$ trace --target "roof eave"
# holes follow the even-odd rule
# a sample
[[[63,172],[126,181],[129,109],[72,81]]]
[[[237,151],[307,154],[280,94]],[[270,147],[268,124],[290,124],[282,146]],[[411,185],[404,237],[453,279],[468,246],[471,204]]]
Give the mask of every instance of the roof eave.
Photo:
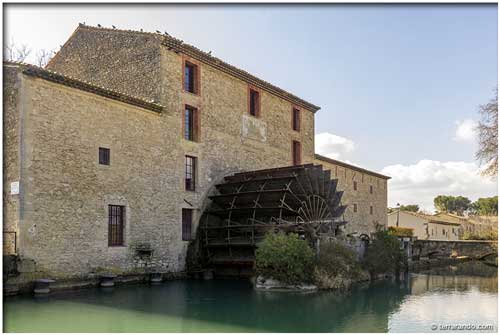
[[[353,165],[340,161],[315,153],[315,158],[319,160],[324,161],[328,163],[339,165],[354,170],[364,173],[368,174],[384,179],[388,180],[392,178],[391,177],[383,175],[379,173],[372,171]]]
[[[80,29],[101,30],[105,30],[113,32],[121,32],[137,34],[146,34],[157,37],[162,39],[161,44],[176,51],[187,55],[227,73],[251,84],[307,110],[316,113],[320,107],[298,97],[264,80],[260,79],[245,71],[225,62],[220,59],[209,54],[172,36],[164,34],[131,30],[111,28],[90,26],[80,23],[70,38]]]
[[[147,101],[142,98],[129,95],[87,82],[71,77],[52,71],[41,68],[34,65],[20,62],[4,61],[4,65],[17,66],[19,67],[23,74],[43,79],[52,82],[84,91],[95,94],[131,105],[149,110],[160,114],[164,109],[163,105],[153,102]]]

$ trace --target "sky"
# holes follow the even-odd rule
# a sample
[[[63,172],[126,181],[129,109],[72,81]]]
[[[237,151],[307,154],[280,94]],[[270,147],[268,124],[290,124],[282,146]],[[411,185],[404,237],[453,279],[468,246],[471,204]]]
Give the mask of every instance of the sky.
[[[433,211],[433,198],[439,194],[467,196],[472,200],[497,194],[497,181],[479,176],[479,167],[474,157],[477,147],[478,106],[489,101],[497,84],[498,65],[497,4],[423,4],[415,5],[401,4],[243,5],[164,5],[43,5],[5,4],[4,9],[4,40],[20,45],[25,44],[32,48],[31,62],[39,49],[58,50],[80,22],[109,27],[165,31],[222,59],[321,107],[316,114],[316,152],[340,160],[391,176],[389,183],[389,206],[415,203],[429,211]]]

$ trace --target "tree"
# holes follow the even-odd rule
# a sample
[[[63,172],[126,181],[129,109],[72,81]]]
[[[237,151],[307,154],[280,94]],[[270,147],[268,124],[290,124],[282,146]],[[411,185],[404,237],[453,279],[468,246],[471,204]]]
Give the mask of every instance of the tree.
[[[441,211],[458,214],[459,215],[463,215],[465,211],[469,210],[471,205],[471,201],[467,198],[462,196],[452,196],[440,195],[434,198],[434,204],[435,208]]]
[[[12,42],[5,44],[4,55],[5,60],[20,62],[24,62],[31,52],[31,50],[27,45],[23,44],[19,46],[17,46],[13,40],[10,41]]]
[[[492,176],[496,176],[498,172],[498,87],[495,91],[495,96],[487,104],[479,106],[479,112],[481,116],[481,119],[478,125],[479,143],[479,148],[476,153],[476,157],[485,168],[482,172],[483,175]]]
[[[382,229],[379,225],[373,236],[373,241],[368,245],[363,262],[364,267],[373,275],[391,272],[397,273],[398,272],[406,267],[406,258],[400,246],[398,238],[388,231]]]
[[[18,62],[25,62],[32,51],[27,45],[23,44],[19,46],[12,39],[11,42],[5,45],[4,58],[6,60]],[[40,67],[45,67],[55,52],[54,48],[51,50],[41,49],[36,52],[35,57],[35,64]]]
[[[38,65],[40,67],[45,67],[47,63],[48,63],[55,51],[53,50],[51,50],[49,51],[45,49],[41,49],[37,51],[36,56],[36,65]]]
[[[414,204],[412,205],[401,205],[400,208],[401,211],[418,212],[419,212],[419,205]]]
[[[498,196],[494,196],[494,197],[483,198],[479,198],[476,202],[472,203],[471,208],[473,213],[479,215],[497,215],[498,213]]]

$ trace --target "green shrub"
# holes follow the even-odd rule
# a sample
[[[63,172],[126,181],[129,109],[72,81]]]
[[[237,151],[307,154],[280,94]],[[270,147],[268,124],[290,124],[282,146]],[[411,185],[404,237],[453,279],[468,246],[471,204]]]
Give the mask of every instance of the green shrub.
[[[406,263],[406,258],[403,252],[400,248],[400,242],[397,237],[393,235],[387,230],[378,230],[374,235],[374,239],[368,246],[363,263],[364,267],[372,274],[379,274],[391,272],[397,272],[405,267]]]
[[[465,232],[463,236],[462,237],[463,240],[494,240],[494,241],[498,240],[498,235],[497,231],[487,231],[485,232],[477,233]]]
[[[355,282],[366,279],[366,274],[362,269],[360,264],[357,260],[356,253],[351,249],[339,242],[332,241],[330,242],[322,242],[320,248],[320,252],[314,272],[314,277],[316,285],[321,288],[332,289],[347,289]]]
[[[287,284],[298,284],[311,281],[314,264],[315,254],[306,241],[299,239],[298,234],[291,234],[287,235],[283,233],[273,234],[266,235],[266,236],[259,246],[256,252],[256,273],[266,278],[271,278]]]
[[[412,237],[413,235],[413,230],[412,228],[408,228],[398,227],[390,226],[392,227],[388,227],[388,232],[392,235],[396,236],[397,237]]]

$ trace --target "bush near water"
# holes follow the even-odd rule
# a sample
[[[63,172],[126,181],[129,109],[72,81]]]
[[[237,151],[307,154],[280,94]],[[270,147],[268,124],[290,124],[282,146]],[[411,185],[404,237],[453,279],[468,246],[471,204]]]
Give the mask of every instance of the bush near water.
[[[342,243],[338,241],[326,241],[321,243],[320,248],[320,253],[317,260],[314,272],[314,281],[317,286],[322,289],[334,289],[347,290],[355,283],[361,281],[369,280],[369,275],[362,269],[361,265],[357,260],[357,255],[353,250]]]
[[[256,252],[256,271],[257,275],[289,285],[298,285],[306,283],[313,283],[322,289],[349,289],[355,282],[369,280],[370,276],[387,273],[394,273],[405,267],[406,259],[401,250],[399,240],[391,232],[384,230],[378,230],[374,235],[374,239],[367,249],[363,261],[359,262],[354,251],[343,243],[339,241],[322,242],[320,246],[320,252],[317,257],[307,241],[300,239],[297,234],[269,233],[260,244]]]
[[[405,268],[407,259],[400,247],[400,242],[397,237],[387,230],[378,229],[374,234],[373,241],[368,245],[363,262],[363,267],[370,272],[371,276],[387,273],[395,273]]]
[[[299,238],[297,234],[272,233],[267,235],[259,246],[256,252],[256,272],[265,278],[271,278],[286,284],[295,284],[310,283],[312,279],[312,274],[314,267],[315,254],[306,241]]]

